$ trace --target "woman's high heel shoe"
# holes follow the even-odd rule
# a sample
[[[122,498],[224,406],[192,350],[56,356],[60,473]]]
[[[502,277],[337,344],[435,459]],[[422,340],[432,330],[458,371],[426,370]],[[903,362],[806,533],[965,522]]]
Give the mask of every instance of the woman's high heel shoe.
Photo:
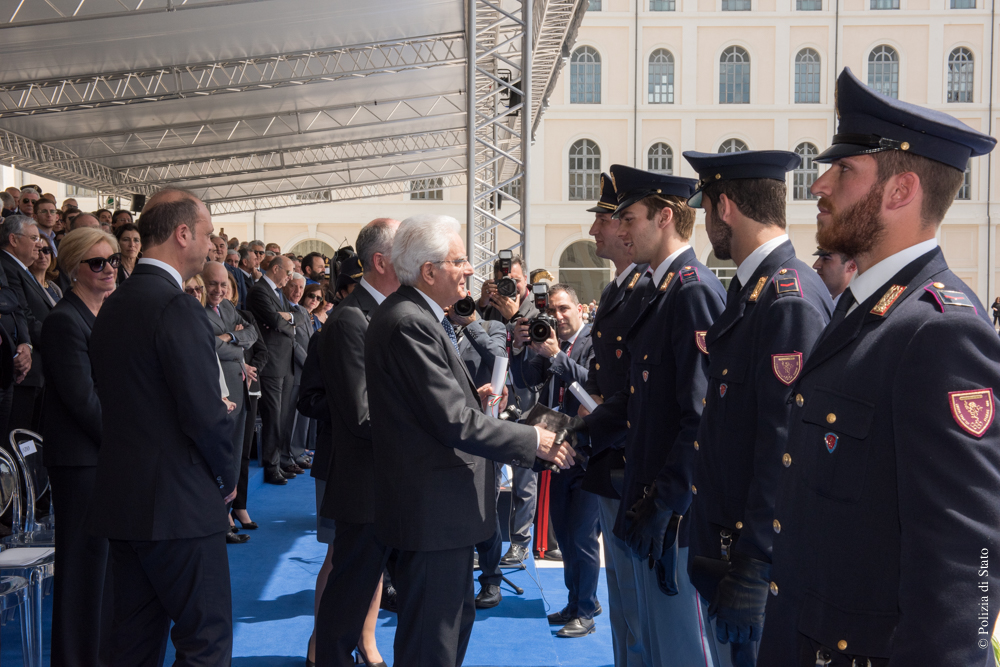
[[[386,663],[382,661],[377,663],[373,663],[369,662],[366,656],[362,651],[360,647],[356,647],[356,658],[355,660],[356,664],[363,664],[367,667],[387,667]]]
[[[258,524],[252,521],[244,522],[238,518],[234,516],[235,521],[239,522],[241,529],[254,530],[258,528]]]

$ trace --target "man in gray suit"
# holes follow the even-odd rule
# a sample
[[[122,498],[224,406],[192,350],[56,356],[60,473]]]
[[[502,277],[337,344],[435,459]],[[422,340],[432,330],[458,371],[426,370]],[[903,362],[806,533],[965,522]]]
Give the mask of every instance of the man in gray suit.
[[[297,414],[296,406],[298,399],[302,370],[306,360],[309,341],[314,331],[311,315],[299,304],[305,288],[305,277],[298,273],[293,273],[284,287],[283,292],[290,305],[295,331],[293,354],[293,375],[291,397],[287,403],[282,402],[282,434],[284,438],[280,454],[282,468],[297,472],[296,467],[303,470],[311,467],[311,463],[305,455],[308,418]]]
[[[259,402],[263,428],[263,462],[265,469],[265,483],[281,485],[287,484],[287,477],[295,477],[295,468],[289,468],[287,472],[280,467],[280,451],[284,440],[281,428],[282,406],[290,403],[294,376],[294,356],[295,326],[290,304],[281,291],[292,273],[292,261],[286,257],[278,257],[271,262],[267,271],[248,293],[248,306],[260,326],[263,338],[268,350],[269,360],[260,375],[262,395]]]
[[[228,273],[224,265],[217,262],[207,262],[202,273],[206,294],[206,309],[215,339],[215,347],[229,392],[228,399],[237,405],[228,416],[233,423],[232,443],[234,463],[238,470],[241,464],[245,426],[244,382],[246,378],[244,354],[257,340],[257,330],[241,316],[225,295],[228,288]],[[249,535],[230,533],[226,535],[228,543],[242,543],[248,541]]]

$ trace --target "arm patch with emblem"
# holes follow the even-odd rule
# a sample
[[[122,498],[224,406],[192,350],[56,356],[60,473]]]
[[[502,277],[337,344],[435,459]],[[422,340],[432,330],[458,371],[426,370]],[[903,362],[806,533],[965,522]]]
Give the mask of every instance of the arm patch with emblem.
[[[682,285],[689,282],[700,282],[701,280],[697,268],[690,266],[685,266],[679,273],[679,278]]]
[[[936,282],[925,286],[925,291],[932,295],[941,311],[945,312],[946,308],[950,306],[959,307],[968,307],[973,309],[973,311],[978,313],[978,309],[965,293],[957,290],[946,290],[944,283]]]
[[[798,274],[796,269],[792,269],[782,268],[773,279],[775,285],[777,298],[792,296],[803,296],[799,282]]]

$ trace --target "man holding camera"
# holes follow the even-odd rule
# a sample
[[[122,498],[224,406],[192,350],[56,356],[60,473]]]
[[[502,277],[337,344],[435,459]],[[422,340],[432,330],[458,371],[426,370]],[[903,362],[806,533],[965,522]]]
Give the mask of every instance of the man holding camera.
[[[631,359],[629,385],[600,405],[578,425],[596,439],[612,437],[626,422],[626,461],[621,504],[613,534],[625,541],[633,551],[636,594],[640,617],[651,631],[643,636],[643,663],[650,665],[675,664],[714,664],[704,637],[705,611],[682,565],[687,561],[686,535],[681,518],[689,507],[693,491],[691,483],[694,450],[707,384],[708,358],[701,346],[702,337],[724,309],[725,291],[716,276],[698,261],[689,243],[696,215],[685,203],[694,191],[695,180],[651,173],[619,165],[611,166],[618,202],[616,213],[621,221],[618,235],[632,251],[634,262],[647,262],[654,273],[642,312],[624,339]]]
[[[468,369],[476,388],[491,383],[493,368],[497,358],[507,358],[507,329],[500,321],[480,320],[475,308],[476,304],[470,295],[445,310],[457,336],[459,354]],[[496,607],[502,600],[500,585],[503,576],[500,567],[502,545],[501,530],[498,515],[494,534],[486,540],[475,545],[481,572],[479,579],[481,588],[475,599],[476,608],[483,609]],[[495,494],[499,493],[501,466],[494,461]]]
[[[586,383],[588,375],[588,367],[593,354],[590,327],[583,322],[582,307],[573,288],[565,284],[555,284],[545,294],[545,284],[535,284],[535,307],[543,309],[546,316],[533,320],[519,319],[514,329],[513,342],[512,374],[516,388],[541,386],[539,403],[572,416],[577,413],[579,402],[568,388],[575,382]],[[594,616],[601,612],[596,593],[600,567],[597,496],[581,489],[584,473],[583,466],[578,463],[568,470],[551,476],[549,515],[562,552],[564,567],[564,581],[568,591],[568,602],[565,608],[548,616],[549,624],[563,626],[556,634],[561,637],[583,637],[595,631]]]
[[[494,280],[484,282],[480,299],[477,305],[483,321],[501,321],[511,334],[515,322],[521,318],[532,319],[539,314],[530,297],[528,275],[524,260],[508,250],[501,250],[494,266]],[[501,560],[501,565],[516,566],[523,562],[526,558],[531,537],[530,529],[534,521],[537,502],[538,474],[530,469],[514,468],[511,483],[510,547]],[[537,395],[532,389],[513,387],[514,401],[521,410],[525,411],[537,402]]]

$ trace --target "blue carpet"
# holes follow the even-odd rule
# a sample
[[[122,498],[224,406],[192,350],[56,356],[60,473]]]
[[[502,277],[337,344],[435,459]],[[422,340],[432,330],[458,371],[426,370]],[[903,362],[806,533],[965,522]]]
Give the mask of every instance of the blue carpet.
[[[312,630],[315,579],[325,556],[325,546],[315,541],[315,485],[310,477],[301,475],[282,488],[263,484],[261,470],[252,463],[249,491],[251,517],[260,525],[247,544],[229,546],[234,615],[234,665],[238,667],[302,667],[309,637]],[[529,667],[569,665],[580,667],[601,667],[613,664],[610,628],[605,614],[597,618],[597,632],[587,637],[573,640],[555,638],[555,629],[548,626],[544,615],[563,608],[566,601],[561,568],[536,569],[531,561],[526,571],[512,571],[507,577],[525,591],[518,597],[507,585],[503,586],[504,601],[496,608],[478,612],[465,664],[471,667],[515,665]],[[21,664],[19,624],[16,619],[0,629],[0,664],[9,665]],[[382,611],[377,632],[378,647],[387,663],[392,665],[392,645],[396,624],[395,614]],[[51,597],[46,598],[44,612],[45,662],[47,666],[51,626]],[[606,581],[602,570],[598,593],[603,607],[607,610]],[[167,650],[166,665],[173,663],[172,645]]]

